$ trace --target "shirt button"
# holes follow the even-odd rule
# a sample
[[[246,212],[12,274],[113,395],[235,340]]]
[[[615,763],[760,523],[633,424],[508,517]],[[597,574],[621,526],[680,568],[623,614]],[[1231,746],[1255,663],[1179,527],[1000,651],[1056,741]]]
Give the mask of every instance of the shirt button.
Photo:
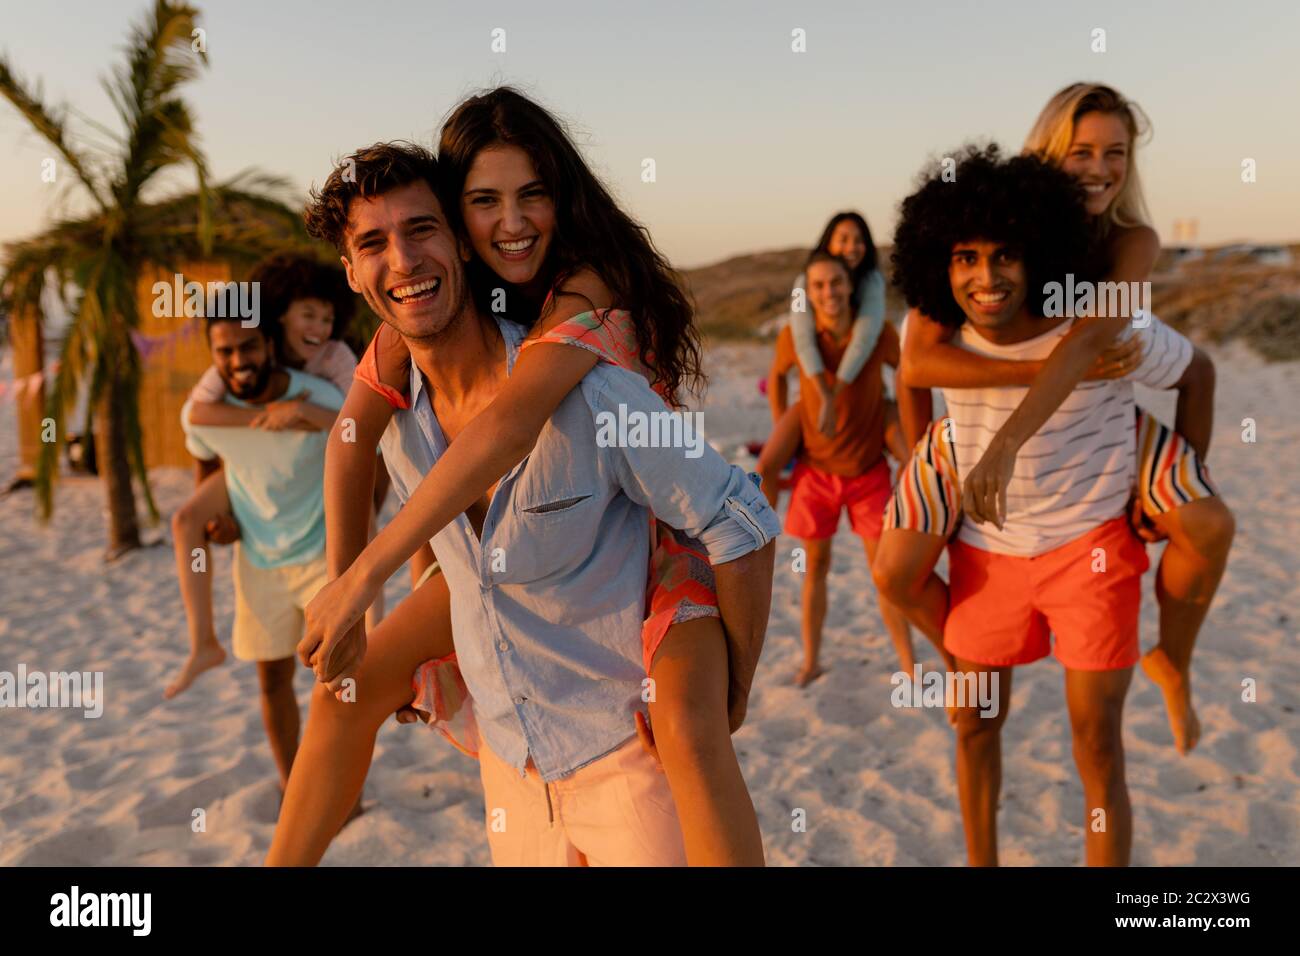
[[[522,696],[519,696],[514,699],[514,701],[517,705],[521,705],[526,702],[527,698]]]
[[[504,652],[509,650],[509,644],[503,640],[499,642],[498,647],[500,651]]]

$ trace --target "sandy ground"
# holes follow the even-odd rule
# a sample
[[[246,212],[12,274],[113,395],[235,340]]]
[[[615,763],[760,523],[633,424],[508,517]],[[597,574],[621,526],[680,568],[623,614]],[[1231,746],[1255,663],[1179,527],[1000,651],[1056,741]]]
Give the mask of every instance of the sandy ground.
[[[278,803],[274,769],[258,713],[256,675],[252,666],[230,662],[171,703],[162,701],[161,689],[185,656],[185,630],[165,524],[148,533],[165,543],[106,566],[100,561],[105,530],[100,486],[90,478],[64,480],[51,524],[37,524],[29,491],[0,500],[0,669],[104,671],[103,717],[87,720],[78,709],[0,710],[0,865],[256,865],[269,845]],[[1300,391],[1300,364],[1267,365],[1242,348],[1215,352],[1219,370],[1218,419],[1210,465],[1239,522],[1235,551],[1194,663],[1194,684],[1205,735],[1196,751],[1183,759],[1173,749],[1158,691],[1139,672],[1128,697],[1125,740],[1135,820],[1134,862],[1148,866],[1300,864],[1300,704],[1296,614],[1300,505],[1293,491],[1300,458],[1300,425],[1290,411]],[[941,711],[895,709],[890,702],[894,661],[859,544],[844,527],[837,539],[824,653],[828,674],[804,692],[790,685],[799,660],[799,575],[791,570],[792,539],[780,540],[771,627],[746,726],[734,738],[760,819],[771,865],[956,865],[964,860],[950,731]],[[429,731],[389,722],[381,732],[366,792],[367,813],[344,830],[325,857],[326,865],[488,864],[477,766]],[[1081,864],[1085,807],[1071,759],[1061,668],[1048,660],[1017,672],[1012,714],[1004,731],[1004,785],[1000,819],[1002,859],[1013,866]],[[765,401],[754,386],[770,356],[757,346],[720,346],[709,353],[712,385],[704,404],[706,435],[728,456],[767,431]],[[158,470],[153,483],[164,516],[184,501],[191,479],[179,470]],[[232,621],[230,554],[217,550],[217,626],[224,640]],[[0,402],[0,478],[12,475],[17,459],[13,405]],[[1156,614],[1148,573],[1142,646],[1154,644]],[[1256,420],[1257,442],[1242,442],[1242,419]],[[406,591],[403,573],[388,585],[390,603]],[[1257,701],[1241,700],[1246,677],[1258,684]],[[300,670],[297,686],[305,707],[311,679]],[[206,813],[204,833],[190,827],[196,808]],[[0,376],[12,375],[6,354]]]

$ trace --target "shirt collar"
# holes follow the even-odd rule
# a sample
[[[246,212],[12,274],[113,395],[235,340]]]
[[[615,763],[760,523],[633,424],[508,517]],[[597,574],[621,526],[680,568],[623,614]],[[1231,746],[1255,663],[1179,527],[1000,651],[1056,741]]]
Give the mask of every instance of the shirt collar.
[[[491,316],[495,321],[502,336],[506,350],[507,368],[507,375],[511,374],[526,331],[522,326],[494,312]],[[414,408],[425,389],[423,375],[413,360],[410,364],[410,407]]]

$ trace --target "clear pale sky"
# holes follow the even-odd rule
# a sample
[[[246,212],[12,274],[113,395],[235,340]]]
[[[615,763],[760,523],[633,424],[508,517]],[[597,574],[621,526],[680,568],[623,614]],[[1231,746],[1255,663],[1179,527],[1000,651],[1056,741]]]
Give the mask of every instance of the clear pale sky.
[[[924,161],[971,139],[992,139],[1016,151],[1048,96],[1069,82],[1086,79],[1108,82],[1139,102],[1153,120],[1154,134],[1139,156],[1155,227],[1170,242],[1175,219],[1196,218],[1201,242],[1300,240],[1299,4],[1293,1],[1112,3],[1004,2],[683,2],[432,2],[428,0],[210,0],[200,4],[211,66],[187,89],[211,167],[218,179],[252,165],[287,177],[301,192],[328,173],[332,158],[375,140],[409,138],[431,144],[443,115],[466,93],[500,81],[518,84],[574,125],[586,157],[677,265],[690,267],[748,251],[813,243],[827,216],[844,207],[864,211],[879,242],[889,242],[898,204]],[[25,79],[42,79],[47,102],[68,102],[100,123],[114,119],[98,80],[119,57],[128,26],[146,11],[144,0],[0,0],[0,47]],[[50,221],[61,187],[41,182],[41,160],[51,152],[6,102],[0,102],[0,242],[29,235]],[[1257,182],[1241,182],[1242,159],[1256,160]],[[491,30],[505,29],[506,53],[491,52]],[[793,29],[806,30],[806,53],[791,52]],[[656,161],[657,182],[641,182],[641,162]],[[1106,53],[1091,51],[1095,28],[1106,30]]]

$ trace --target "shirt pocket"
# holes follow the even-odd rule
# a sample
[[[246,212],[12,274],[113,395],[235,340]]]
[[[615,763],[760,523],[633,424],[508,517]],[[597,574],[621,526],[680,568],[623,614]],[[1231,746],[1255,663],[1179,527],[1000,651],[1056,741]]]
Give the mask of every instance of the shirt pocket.
[[[494,574],[494,578],[506,583],[525,583],[565,573],[580,565],[590,555],[599,518],[597,497],[593,491],[580,489],[547,490],[543,495],[514,502],[511,532],[502,544],[504,569]]]

